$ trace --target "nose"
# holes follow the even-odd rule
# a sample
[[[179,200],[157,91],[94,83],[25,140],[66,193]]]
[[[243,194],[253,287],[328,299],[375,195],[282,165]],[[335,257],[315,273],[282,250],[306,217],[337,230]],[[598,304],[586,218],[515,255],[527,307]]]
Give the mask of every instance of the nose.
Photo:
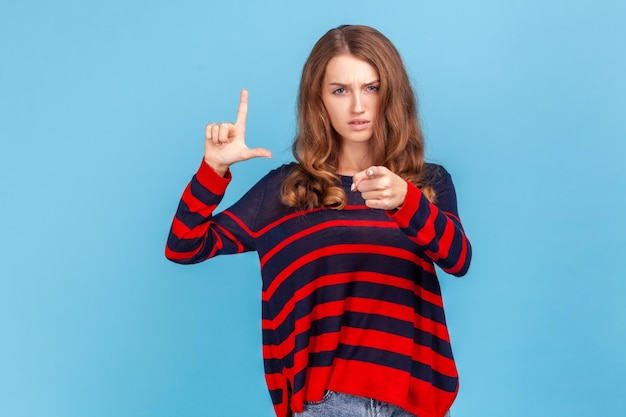
[[[356,91],[353,95],[352,106],[352,111],[355,113],[361,113],[364,111],[363,108],[361,93]]]

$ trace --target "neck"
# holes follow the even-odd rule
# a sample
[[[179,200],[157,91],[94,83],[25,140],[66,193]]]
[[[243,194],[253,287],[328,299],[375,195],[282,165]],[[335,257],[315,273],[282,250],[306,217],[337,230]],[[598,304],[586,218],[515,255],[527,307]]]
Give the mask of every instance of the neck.
[[[350,144],[350,146],[345,145],[341,148],[338,160],[338,174],[343,175],[352,176],[357,173],[366,169],[372,164],[368,143],[360,143],[358,144]]]

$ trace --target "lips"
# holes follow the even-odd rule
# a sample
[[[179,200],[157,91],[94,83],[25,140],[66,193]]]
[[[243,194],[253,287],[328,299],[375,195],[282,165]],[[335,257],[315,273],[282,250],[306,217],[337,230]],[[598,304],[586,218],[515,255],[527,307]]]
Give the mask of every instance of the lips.
[[[358,131],[362,130],[367,129],[370,124],[370,121],[365,119],[355,119],[353,120],[352,120],[348,123],[353,130],[358,130]]]

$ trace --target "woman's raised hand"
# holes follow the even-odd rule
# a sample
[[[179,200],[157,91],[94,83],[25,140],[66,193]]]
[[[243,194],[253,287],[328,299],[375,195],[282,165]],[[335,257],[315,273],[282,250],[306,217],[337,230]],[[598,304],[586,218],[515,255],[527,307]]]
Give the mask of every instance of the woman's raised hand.
[[[262,148],[257,148],[251,149],[246,146],[245,141],[246,120],[248,109],[248,91],[244,88],[241,92],[240,101],[236,122],[234,123],[211,123],[206,126],[205,135],[204,160],[218,173],[223,176],[231,165],[235,163],[257,157],[262,157],[271,158],[272,154],[269,150]]]

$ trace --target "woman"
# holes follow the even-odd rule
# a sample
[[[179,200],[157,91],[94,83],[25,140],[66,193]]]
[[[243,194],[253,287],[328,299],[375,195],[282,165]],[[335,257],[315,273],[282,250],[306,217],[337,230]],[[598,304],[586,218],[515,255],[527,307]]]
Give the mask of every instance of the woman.
[[[178,263],[196,263],[217,255],[258,251],[262,278],[263,353],[267,383],[277,416],[366,416],[374,408],[378,415],[443,417],[449,409],[459,389],[434,262],[447,272],[462,277],[469,267],[472,249],[463,231],[457,212],[455,191],[449,174],[440,166],[424,163],[423,139],[418,122],[414,96],[400,56],[389,40],[376,30],[365,26],[341,26],[326,33],[315,45],[303,69],[298,102],[299,131],[292,147],[296,162],[271,171],[231,207],[213,216],[231,178],[229,166],[254,157],[272,157],[267,149],[249,149],[244,142],[249,93],[243,89],[236,122],[207,125],[203,162],[183,194],[168,239],[165,256]]]

